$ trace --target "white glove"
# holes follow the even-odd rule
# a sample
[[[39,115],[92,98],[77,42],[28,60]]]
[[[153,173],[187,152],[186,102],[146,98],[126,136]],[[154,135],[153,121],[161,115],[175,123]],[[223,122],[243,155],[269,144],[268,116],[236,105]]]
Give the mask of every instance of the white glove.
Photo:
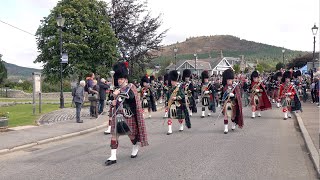
[[[148,93],[144,93],[145,97],[147,94]]]
[[[260,92],[260,90],[258,89],[254,90],[257,92]]]
[[[290,92],[285,94],[289,96],[293,94]]]
[[[208,91],[203,92],[206,94],[207,94],[210,92]]]
[[[234,93],[230,93],[229,95],[230,97],[234,97],[235,96]]]

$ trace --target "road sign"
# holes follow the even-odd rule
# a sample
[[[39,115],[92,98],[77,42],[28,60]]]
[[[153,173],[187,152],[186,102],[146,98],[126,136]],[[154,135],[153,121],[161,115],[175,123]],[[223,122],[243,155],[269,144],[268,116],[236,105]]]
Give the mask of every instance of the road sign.
[[[68,63],[68,54],[67,53],[64,53],[62,54],[61,63]]]

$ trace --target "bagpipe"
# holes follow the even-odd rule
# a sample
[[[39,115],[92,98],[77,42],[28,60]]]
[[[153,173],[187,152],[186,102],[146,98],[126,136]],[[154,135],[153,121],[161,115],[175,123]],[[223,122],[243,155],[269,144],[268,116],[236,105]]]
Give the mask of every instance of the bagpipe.
[[[227,117],[231,118],[233,114],[232,115],[233,111],[233,106],[231,100],[232,97],[230,96],[235,90],[237,86],[241,84],[240,82],[234,82],[232,85],[232,87],[228,88],[224,93],[222,97],[222,102],[224,103],[222,108],[217,118],[218,119],[219,119],[223,111],[225,111],[225,114],[226,112]],[[214,124],[215,126],[215,121]]]
[[[180,84],[178,85],[177,86],[172,93],[168,102],[168,107],[170,114],[171,118],[176,118],[177,116],[177,107],[180,107],[181,105],[178,101],[178,99],[174,100],[173,101],[173,97],[176,97],[180,87]]]
[[[116,102],[116,107],[117,107],[115,111],[112,111],[113,113],[111,117],[112,118],[116,117],[115,118],[115,133],[121,135],[129,134],[131,131],[131,130],[128,124],[125,119],[126,114],[127,115],[125,110],[123,107],[124,99],[128,99],[129,97],[129,95],[128,94],[131,88],[131,85],[124,88],[126,89],[122,90],[126,93],[122,93],[115,97]],[[116,113],[120,111],[118,110],[123,110],[123,113],[120,113],[118,114]]]
[[[291,96],[290,98],[291,94],[290,95],[287,93],[294,91],[295,91],[294,85],[291,82],[289,85],[285,85],[283,86],[284,88],[282,92],[279,97],[280,99],[284,98],[284,100],[282,104],[283,107],[285,103],[287,105],[285,106],[289,106],[293,105],[291,103],[292,99]]]
[[[255,106],[258,106],[259,104],[259,97],[261,96],[260,91],[260,89],[258,89],[263,81],[260,81],[252,87],[251,92],[253,94],[253,101]],[[249,102],[250,105],[252,103],[250,102]],[[251,101],[252,101],[252,99],[250,100]]]
[[[208,85],[202,86],[201,93],[201,97],[202,105],[205,106],[209,106],[210,98],[210,89],[212,86],[212,84],[210,83],[206,84]]]

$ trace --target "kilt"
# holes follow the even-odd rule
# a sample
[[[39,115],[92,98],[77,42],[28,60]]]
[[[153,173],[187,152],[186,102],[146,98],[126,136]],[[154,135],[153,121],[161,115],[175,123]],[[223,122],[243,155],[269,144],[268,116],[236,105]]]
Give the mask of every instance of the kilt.
[[[259,100],[259,104],[256,105],[256,110],[260,110],[261,109],[259,108],[264,106],[263,98],[262,100],[262,95],[257,95]],[[255,94],[251,93],[250,98],[251,106],[254,106],[255,104],[254,99],[254,95]]]
[[[231,101],[232,111],[232,115],[231,120],[234,120],[237,112],[237,108],[239,108],[235,102],[233,101]],[[224,102],[223,111],[222,109],[222,114],[225,115],[226,114],[225,110],[226,112],[226,104],[225,103],[227,103],[227,101]]]
[[[131,131],[129,134],[130,135],[138,135],[138,129],[136,117],[134,114],[132,117],[124,117],[126,122],[128,125]],[[113,117],[110,122],[111,129],[111,133],[114,134],[115,132],[115,121],[116,123],[115,117]],[[119,110],[117,114],[123,114],[123,111],[121,110]]]
[[[209,106],[210,102],[210,96],[204,96],[206,97],[202,97],[201,103],[202,101],[202,106]]]
[[[172,119],[185,119],[185,115],[184,110],[182,106],[181,104],[181,106],[176,108],[176,110],[177,116]],[[170,108],[168,112],[168,117],[171,118],[172,118],[171,115]]]

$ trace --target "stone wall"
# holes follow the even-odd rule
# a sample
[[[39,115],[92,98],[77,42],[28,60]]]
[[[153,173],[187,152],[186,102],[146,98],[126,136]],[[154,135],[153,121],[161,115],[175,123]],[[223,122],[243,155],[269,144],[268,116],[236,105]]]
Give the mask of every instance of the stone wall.
[[[33,94],[31,93],[27,93],[23,91],[19,90],[7,89],[3,88],[2,90],[0,87],[0,94],[2,97],[13,98],[20,98],[31,99],[33,98]],[[60,97],[60,92],[55,92],[51,93],[42,93],[42,99],[59,99]],[[71,92],[63,92],[64,98],[67,98],[71,99],[72,97]],[[36,99],[40,98],[39,97],[39,94],[36,94]]]

